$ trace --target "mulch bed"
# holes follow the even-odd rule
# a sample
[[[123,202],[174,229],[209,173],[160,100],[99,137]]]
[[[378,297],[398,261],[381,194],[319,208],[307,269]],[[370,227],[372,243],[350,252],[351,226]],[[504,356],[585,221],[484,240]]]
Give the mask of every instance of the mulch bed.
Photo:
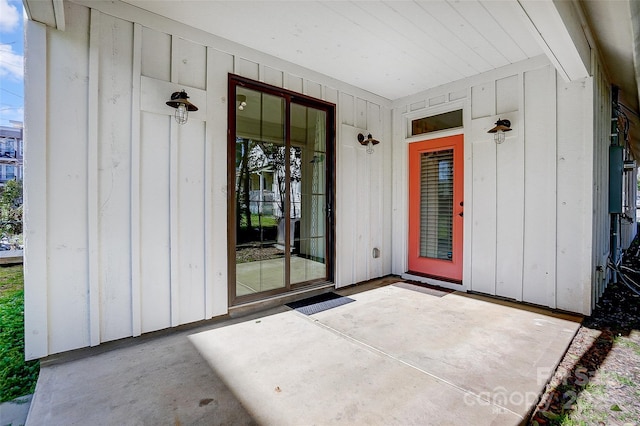
[[[244,263],[257,261],[274,259],[283,257],[283,252],[275,247],[245,247],[240,249],[236,250],[236,263]]]
[[[640,425],[640,296],[621,283],[610,284],[591,315],[585,319],[554,375],[547,386],[546,391],[529,420],[529,425],[620,425],[625,426]],[[640,260],[637,239],[624,257],[623,264],[640,272]],[[632,279],[640,284],[640,274],[629,273]]]

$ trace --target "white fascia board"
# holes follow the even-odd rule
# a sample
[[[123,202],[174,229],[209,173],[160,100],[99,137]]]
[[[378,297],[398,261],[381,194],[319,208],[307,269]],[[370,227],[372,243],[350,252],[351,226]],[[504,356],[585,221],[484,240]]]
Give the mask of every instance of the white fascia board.
[[[590,46],[582,26],[580,16],[573,1],[567,1],[547,0],[543,1],[529,0],[517,0],[521,7],[523,20],[529,28],[532,34],[555,67],[560,75],[567,81],[578,80],[589,76],[591,68]]]
[[[56,23],[56,29],[63,31],[65,30],[65,16],[64,12],[65,8],[64,7],[63,0],[52,0],[54,10],[54,14]]]
[[[65,26],[64,7],[63,0],[23,0],[23,5],[29,19],[33,21],[41,23],[53,28],[64,30]]]

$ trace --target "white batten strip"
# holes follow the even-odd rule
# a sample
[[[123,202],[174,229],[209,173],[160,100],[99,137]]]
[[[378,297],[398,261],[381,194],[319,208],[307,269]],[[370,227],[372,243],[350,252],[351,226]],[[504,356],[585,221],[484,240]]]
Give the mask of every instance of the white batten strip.
[[[205,319],[211,318],[214,314],[213,309],[214,279],[213,245],[214,237],[213,208],[213,171],[214,157],[213,152],[214,134],[211,117],[214,112],[215,94],[213,88],[217,75],[213,75],[214,61],[214,49],[208,46],[206,59],[207,69],[207,82],[206,80],[207,101],[205,123],[205,156],[204,161],[205,165],[204,198],[204,258],[205,269],[204,273],[205,283],[205,296],[204,300],[205,308]]]
[[[142,49],[142,26],[134,23],[133,50],[132,89],[131,120],[131,213],[130,217],[131,237],[131,288],[132,332],[133,336],[140,336],[142,331],[141,306],[141,241],[140,228],[141,214],[140,201],[141,137],[140,133],[141,123],[140,96]]]
[[[91,8],[90,27],[89,54],[88,116],[87,178],[88,250],[89,302],[89,334],[91,346],[99,345],[101,341],[100,283],[99,260],[99,179],[98,175],[99,165],[98,147],[99,105],[99,90],[100,18],[101,12]]]
[[[180,325],[179,306],[179,196],[178,192],[179,188],[178,182],[179,176],[179,151],[178,147],[179,137],[179,125],[175,120],[171,119],[170,150],[170,186],[169,190],[170,204],[170,271],[171,281],[170,286],[171,308],[171,326],[174,327]],[[173,52],[176,52],[177,39],[173,35],[172,41],[171,76],[171,83],[178,83],[178,69]]]

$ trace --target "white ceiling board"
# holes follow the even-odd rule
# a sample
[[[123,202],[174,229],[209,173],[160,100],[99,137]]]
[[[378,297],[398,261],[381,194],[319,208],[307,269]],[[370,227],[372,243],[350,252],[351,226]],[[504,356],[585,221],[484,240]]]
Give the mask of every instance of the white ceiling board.
[[[470,22],[462,16],[458,12],[449,2],[439,1],[423,2],[421,4],[424,9],[447,27],[451,31],[453,36],[459,39],[469,48],[474,51],[488,62],[494,68],[506,65],[509,63],[507,59],[502,52],[492,45],[484,34],[476,30]],[[465,2],[458,4],[458,8],[462,10],[471,8],[477,2]],[[482,26],[479,18],[476,25]],[[441,41],[447,43],[447,39]]]
[[[392,100],[546,53],[553,57],[517,0],[392,0],[350,1],[342,0],[292,1],[252,0],[245,1],[217,0],[123,0],[131,4],[217,36],[296,64]],[[628,1],[578,0],[580,4],[593,4],[584,8],[593,21],[601,23],[602,30],[618,34],[617,9],[626,4],[628,9]],[[631,41],[625,39],[623,43],[610,43],[607,49],[618,50],[624,59],[627,75],[633,74]],[[553,22],[544,24],[545,18],[543,13],[538,24],[552,26],[560,23],[556,16]],[[552,5],[552,0],[542,0],[543,8]],[[624,24],[628,26],[630,19],[627,13]]]
[[[389,99],[395,99],[543,53],[532,37],[524,28],[513,34],[506,32],[523,27],[511,23],[519,18],[512,10],[513,4],[500,11],[501,19],[510,19],[510,23],[503,27],[491,16],[492,5],[485,8],[484,1],[470,0],[461,2],[433,1],[270,1],[125,0],[134,5],[218,36],[305,67],[361,88]]]
[[[467,2],[465,3],[451,3],[452,7],[472,26],[476,33],[475,37],[479,37],[485,40],[490,47],[488,49],[492,52],[497,52],[501,55],[498,57],[499,63],[503,63],[504,59],[509,63],[514,63],[528,58],[519,46],[504,30],[500,24],[488,11],[484,5],[478,2]],[[520,34],[521,38],[531,39],[529,34]]]
[[[415,2],[400,2],[387,2],[385,5],[399,15],[397,31],[405,33],[428,53],[430,60],[444,66],[453,73],[452,78],[457,75],[461,78],[477,74],[480,70],[489,68],[488,62],[458,39],[447,27],[439,22],[424,10],[422,6]],[[442,43],[442,40],[447,40],[447,43]]]
[[[530,58],[542,53],[539,45],[533,37],[531,37],[530,32],[520,19],[513,18],[521,14],[521,8],[517,1],[485,1],[481,3],[508,36],[523,52],[526,58]]]

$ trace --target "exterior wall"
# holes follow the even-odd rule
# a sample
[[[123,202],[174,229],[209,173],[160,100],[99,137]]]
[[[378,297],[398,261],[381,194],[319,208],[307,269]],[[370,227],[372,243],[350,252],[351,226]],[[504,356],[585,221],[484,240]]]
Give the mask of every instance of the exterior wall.
[[[588,314],[591,308],[591,287],[593,235],[592,213],[593,171],[593,106],[592,78],[570,83],[563,82],[545,57],[539,57],[394,102],[394,170],[406,169],[408,143],[428,137],[408,137],[407,126],[411,119],[460,108],[464,109],[464,129],[440,133],[463,133],[465,140],[465,179],[464,266],[462,286],[438,282],[444,286],[494,295],[570,311]],[[393,249],[393,273],[404,274],[406,270],[407,172],[398,172],[394,174]],[[506,141],[498,146],[487,132],[499,117],[511,120],[513,130],[506,134]]]
[[[592,307],[593,309],[610,281],[617,279],[607,267],[610,256],[615,261],[620,259],[622,251],[628,248],[637,234],[637,213],[636,204],[638,167],[623,173],[623,215],[609,215],[609,148],[611,143],[612,117],[612,91],[606,70],[599,55],[594,50],[592,59],[593,91],[593,102],[594,118],[593,122],[594,142],[594,174],[593,197],[593,231],[594,239],[593,246]],[[612,218],[619,221],[620,231],[616,238],[618,249],[615,254],[610,252]],[[634,116],[625,114],[625,120],[629,120],[632,129],[639,123],[634,122]],[[633,160],[632,153],[627,145],[624,156],[624,160]],[[620,143],[624,143],[624,138],[621,132],[620,137]],[[625,93],[620,92],[620,101],[624,98]]]
[[[594,266],[593,272],[592,309],[597,300],[602,294],[610,277],[607,266],[610,250],[610,231],[611,219],[609,213],[609,150],[611,130],[611,89],[600,61],[595,56],[593,60],[594,102],[594,120],[593,124],[594,132],[594,174],[593,197],[594,203],[593,224],[594,246],[592,262]]]
[[[26,357],[30,359],[226,314],[227,306],[226,176],[227,110],[226,102],[228,73],[234,73],[329,101],[337,104],[336,286],[342,286],[391,273],[391,185],[390,102],[321,75],[124,4],[99,3],[100,10],[65,1],[66,30],[62,32],[27,22],[26,159],[28,170],[25,188],[26,263],[25,267]],[[172,92],[185,89],[200,110],[190,115],[187,125],[176,125],[165,102]],[[372,134],[382,142],[371,156],[355,139],[359,132]],[[376,246],[382,255],[374,259],[371,254]]]

